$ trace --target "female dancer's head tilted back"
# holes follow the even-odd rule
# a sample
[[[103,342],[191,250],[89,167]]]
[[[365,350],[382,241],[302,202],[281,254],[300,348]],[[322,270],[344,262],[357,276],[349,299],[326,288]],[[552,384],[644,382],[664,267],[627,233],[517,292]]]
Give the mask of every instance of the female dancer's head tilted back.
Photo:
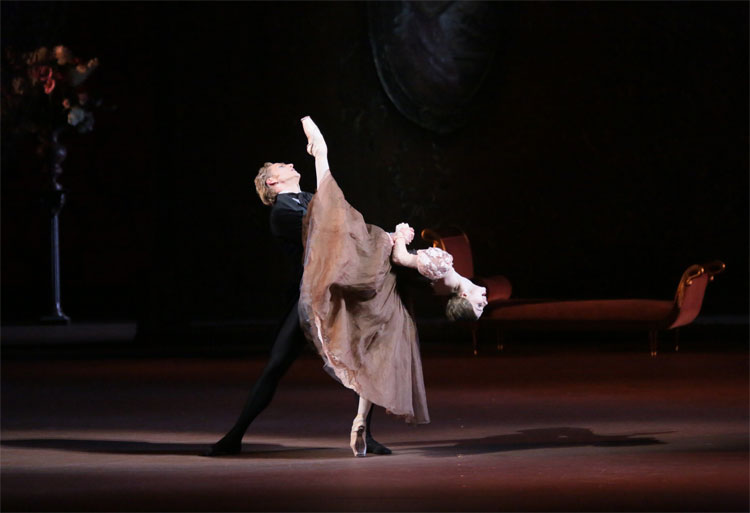
[[[473,303],[463,296],[456,294],[449,299],[446,305],[445,313],[447,318],[452,321],[470,321],[479,319],[484,307],[479,307],[477,302]],[[479,313],[476,309],[480,309]]]
[[[478,286],[466,278],[456,274],[459,278],[459,283],[453,292],[454,295],[448,300],[445,311],[448,319],[452,321],[469,320],[476,320],[480,318],[487,303],[486,294],[486,288]]]

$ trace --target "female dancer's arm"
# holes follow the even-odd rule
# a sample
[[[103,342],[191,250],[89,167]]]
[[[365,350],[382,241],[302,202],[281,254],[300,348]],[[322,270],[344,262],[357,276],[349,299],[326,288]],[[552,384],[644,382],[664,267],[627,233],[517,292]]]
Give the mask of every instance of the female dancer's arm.
[[[409,253],[406,247],[413,237],[413,229],[404,223],[397,226],[395,233],[391,235],[394,242],[391,259],[394,264],[414,269],[420,271],[418,263],[419,258],[418,254]],[[447,294],[452,292],[457,289],[461,281],[462,277],[451,267],[446,273],[441,273],[440,277],[425,275],[432,280],[437,292]],[[409,235],[410,230],[411,236]]]
[[[453,294],[464,298],[468,301],[475,316],[479,318],[487,303],[486,296],[486,289],[475,284],[455,271],[452,264],[453,259],[450,254],[438,248],[432,248],[421,250],[414,254],[408,252],[405,246],[413,240],[414,231],[407,223],[401,223],[396,228],[395,232],[391,236],[394,242],[391,259],[394,264],[416,269],[418,272],[432,281],[434,292],[439,295],[449,295]]]

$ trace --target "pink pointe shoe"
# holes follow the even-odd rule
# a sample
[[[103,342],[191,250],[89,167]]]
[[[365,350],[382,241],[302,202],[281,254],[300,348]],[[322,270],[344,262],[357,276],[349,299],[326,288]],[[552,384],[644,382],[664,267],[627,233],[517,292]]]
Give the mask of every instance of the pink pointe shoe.
[[[307,150],[309,154],[315,157],[327,155],[327,146],[321,132],[317,126],[309,116],[305,116],[301,120],[304,132],[308,140]]]
[[[365,457],[367,452],[366,435],[366,424],[363,416],[357,416],[354,420],[350,437],[350,446],[355,457]]]

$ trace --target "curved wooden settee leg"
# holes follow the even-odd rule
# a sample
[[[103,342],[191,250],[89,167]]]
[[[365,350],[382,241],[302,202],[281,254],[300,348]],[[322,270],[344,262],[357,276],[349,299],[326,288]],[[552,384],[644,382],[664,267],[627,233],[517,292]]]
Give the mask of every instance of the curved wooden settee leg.
[[[658,332],[655,330],[650,330],[649,333],[650,356],[654,357],[657,355],[658,347]]]

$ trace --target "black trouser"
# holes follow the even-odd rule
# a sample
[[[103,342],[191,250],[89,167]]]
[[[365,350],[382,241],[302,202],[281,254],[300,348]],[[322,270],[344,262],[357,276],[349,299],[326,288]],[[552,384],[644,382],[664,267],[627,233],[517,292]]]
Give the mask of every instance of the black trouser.
[[[255,418],[267,407],[273,397],[281,379],[286,373],[305,345],[306,340],[299,323],[298,306],[298,300],[293,305],[284,318],[277,332],[271,351],[270,359],[251,391],[239,417],[235,424],[224,438],[239,441]],[[370,424],[373,408],[371,408],[367,421],[368,436],[370,432]]]
[[[298,300],[293,305],[287,313],[280,325],[271,349],[270,359],[251,391],[238,419],[227,435],[232,438],[241,439],[248,427],[261,411],[265,409],[272,399],[280,381],[305,346],[306,340],[299,323],[298,306]]]

